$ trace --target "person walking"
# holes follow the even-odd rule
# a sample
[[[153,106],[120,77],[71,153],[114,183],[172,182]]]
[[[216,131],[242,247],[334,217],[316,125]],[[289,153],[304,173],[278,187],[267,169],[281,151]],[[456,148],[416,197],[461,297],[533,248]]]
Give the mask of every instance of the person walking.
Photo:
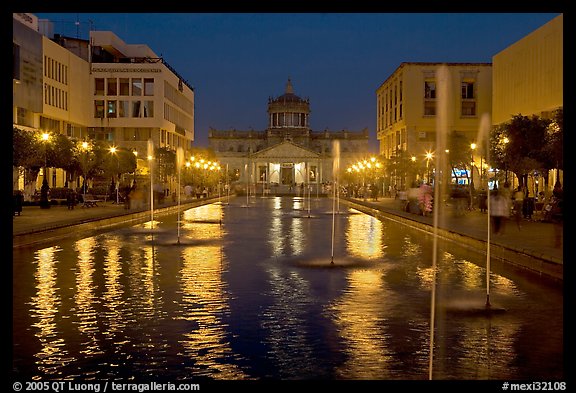
[[[519,186],[515,192],[513,196],[513,207],[515,220],[518,228],[520,231],[522,222],[523,212],[524,200],[525,196],[523,188]]]
[[[504,231],[505,222],[509,214],[509,207],[508,202],[500,190],[495,190],[490,197],[490,213],[492,224],[492,229],[494,234],[502,234]]]

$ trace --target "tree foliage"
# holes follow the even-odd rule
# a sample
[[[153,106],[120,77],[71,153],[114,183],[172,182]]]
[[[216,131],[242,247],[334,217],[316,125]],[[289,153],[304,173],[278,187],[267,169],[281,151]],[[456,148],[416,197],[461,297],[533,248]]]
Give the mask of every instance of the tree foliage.
[[[528,173],[539,172],[545,174],[552,168],[562,168],[563,115],[560,110],[556,115],[555,120],[544,119],[535,115],[529,116],[516,115],[508,122],[494,128],[491,134],[490,155],[492,166],[505,171],[512,171],[517,177],[521,186],[526,183]]]

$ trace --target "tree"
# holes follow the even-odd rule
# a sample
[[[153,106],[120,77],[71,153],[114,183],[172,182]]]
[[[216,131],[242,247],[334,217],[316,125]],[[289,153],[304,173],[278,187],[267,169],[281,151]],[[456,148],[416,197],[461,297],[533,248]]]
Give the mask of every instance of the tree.
[[[448,160],[453,174],[458,180],[458,173],[456,172],[456,168],[462,168],[466,169],[470,168],[470,171],[466,171],[465,176],[469,185],[470,183],[470,179],[468,173],[471,173],[472,168],[471,161],[471,153],[470,140],[461,132],[453,131],[448,141],[448,151],[449,149]]]
[[[490,155],[493,166],[506,171],[510,170],[515,174],[519,181],[519,187],[526,185],[528,174],[533,171],[541,170],[545,166],[543,157],[546,157],[545,151],[548,147],[549,140],[548,133],[549,126],[551,121],[539,117],[535,115],[528,117],[519,114],[513,117],[510,121],[495,128],[491,136],[491,150]]]
[[[41,168],[44,164],[43,148],[37,133],[18,129],[19,128],[13,127],[13,167],[17,168],[24,179],[24,199],[28,201],[35,191],[37,178]]]

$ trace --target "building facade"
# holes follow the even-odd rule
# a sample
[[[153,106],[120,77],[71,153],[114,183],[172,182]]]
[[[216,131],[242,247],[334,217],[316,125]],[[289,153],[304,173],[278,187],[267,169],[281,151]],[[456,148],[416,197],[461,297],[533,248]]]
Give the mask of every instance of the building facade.
[[[13,79],[13,127],[35,131],[60,133],[77,140],[95,140],[107,142],[110,146],[132,150],[138,157],[138,173],[147,173],[148,140],[152,141],[157,148],[165,148],[175,151],[179,146],[186,150],[191,148],[194,140],[194,88],[147,46],[127,44],[110,31],[91,31],[89,40],[61,36],[57,34],[50,37],[40,32],[53,32],[50,21],[37,19],[33,14],[13,14],[13,48],[14,56]],[[63,187],[66,183],[68,175],[62,170],[48,171],[49,187]],[[14,188],[23,189],[24,181],[15,169]],[[36,183],[42,184],[42,173]]]
[[[431,155],[436,154],[437,122],[440,108],[439,81],[441,68],[447,70],[446,92],[447,106],[452,109],[447,112],[444,120],[445,128],[441,131],[447,134],[458,133],[472,144],[477,138],[482,113],[490,113],[492,108],[492,63],[437,63],[411,62],[402,64],[377,88],[377,136],[380,154],[386,158],[393,158],[402,153],[412,157],[418,161],[425,161]],[[415,179],[408,179],[404,183],[408,184]]]
[[[496,126],[509,121],[514,115],[530,116],[534,115],[546,119],[551,119],[557,110],[563,109],[563,93],[564,89],[563,70],[563,15],[561,14],[549,22],[493,56],[493,92],[492,123]],[[563,170],[556,169],[549,172],[547,179],[537,176],[529,176],[527,189],[531,196],[536,196],[542,189],[543,184],[553,185],[558,179],[563,185]],[[511,186],[516,187],[515,180],[513,177]]]
[[[336,158],[340,169],[361,158],[368,152],[368,129],[352,132],[346,130],[338,131],[313,131],[310,126],[310,101],[295,95],[292,83],[288,80],[284,94],[277,97],[269,98],[267,109],[268,126],[265,131],[243,130],[209,130],[209,145],[214,151],[222,167],[226,169],[230,178],[243,187],[249,186],[256,192],[291,193],[296,185],[307,184],[314,188],[314,192],[321,192],[321,186],[334,180],[334,165]]]
[[[549,118],[554,111],[563,107],[563,93],[564,89],[563,72],[563,15],[559,15],[548,23],[493,56],[492,60],[493,68],[493,80],[492,123],[496,125],[504,123],[510,120],[512,116],[519,114],[526,116],[536,115],[540,117]]]

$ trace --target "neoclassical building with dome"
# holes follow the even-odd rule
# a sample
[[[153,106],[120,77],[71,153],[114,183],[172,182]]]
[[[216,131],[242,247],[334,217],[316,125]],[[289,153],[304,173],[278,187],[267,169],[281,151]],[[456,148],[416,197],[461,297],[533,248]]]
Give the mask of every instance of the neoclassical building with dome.
[[[310,127],[310,101],[294,94],[292,83],[289,78],[283,95],[269,98],[267,107],[268,127],[265,131],[245,130],[218,130],[209,128],[209,145],[215,152],[222,168],[227,171],[231,178],[244,187],[249,183],[251,192],[282,194],[295,192],[295,185],[309,184],[313,192],[322,191],[322,185],[333,181],[334,163],[337,156],[340,168],[345,168],[368,154],[369,129],[358,131],[341,130],[337,131],[313,131]]]

